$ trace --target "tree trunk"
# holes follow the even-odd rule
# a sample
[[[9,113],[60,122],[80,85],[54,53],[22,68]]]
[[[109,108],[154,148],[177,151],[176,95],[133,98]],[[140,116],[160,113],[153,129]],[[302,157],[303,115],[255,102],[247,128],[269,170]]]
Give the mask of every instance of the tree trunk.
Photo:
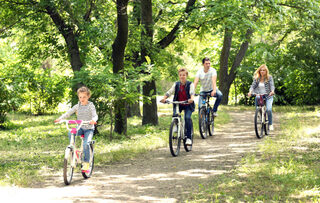
[[[152,49],[153,37],[153,30],[152,7],[152,0],[141,0],[141,21],[143,28],[141,34],[141,64],[146,61],[146,56],[148,56],[152,59],[150,55]],[[144,97],[143,102],[143,115],[142,124],[145,125],[147,124],[156,125],[158,124],[157,105],[156,100],[156,89],[155,80],[151,78],[151,81],[146,81],[143,85],[143,93]],[[149,74],[151,73],[146,73]]]
[[[144,125],[148,124],[157,125],[158,123],[157,109],[156,96],[156,85],[155,80],[151,80],[153,81],[146,82],[144,86],[143,87],[143,95],[148,97],[144,97],[143,102],[143,115],[142,124]]]
[[[116,38],[112,46],[113,51],[112,53],[113,69],[113,73],[120,77],[124,77],[121,72],[124,68],[124,54],[128,38],[128,21],[127,8],[128,0],[116,0],[117,8],[117,25],[118,29]],[[114,129],[116,133],[121,134],[127,134],[127,123],[126,106],[126,102],[121,95],[116,100],[114,104],[115,112],[115,127]],[[115,90],[120,94],[125,94],[125,92],[121,92],[120,88]],[[116,88],[119,88],[118,84]]]
[[[221,101],[221,104],[228,104],[228,100],[229,92],[231,85],[233,82],[236,76],[236,71],[243,59],[248,48],[249,42],[251,38],[253,31],[252,29],[248,29],[245,36],[246,38],[244,42],[242,43],[238,52],[233,61],[232,67],[229,69],[228,63],[230,50],[232,41],[232,32],[227,29],[225,29],[223,48],[222,49],[220,59],[219,85],[219,89],[223,94],[224,95]]]
[[[55,7],[50,4],[48,4],[45,8],[47,12],[51,18],[61,34],[62,34],[65,40],[67,46],[68,54],[70,58],[71,67],[74,73],[80,70],[83,65],[82,61],[81,60],[79,48],[77,40],[77,35],[76,37],[75,31],[72,26],[68,25],[63,19],[60,15]],[[74,92],[84,84],[80,82],[80,83],[75,84],[72,88]],[[74,104],[77,100],[76,94],[72,99],[72,103]]]

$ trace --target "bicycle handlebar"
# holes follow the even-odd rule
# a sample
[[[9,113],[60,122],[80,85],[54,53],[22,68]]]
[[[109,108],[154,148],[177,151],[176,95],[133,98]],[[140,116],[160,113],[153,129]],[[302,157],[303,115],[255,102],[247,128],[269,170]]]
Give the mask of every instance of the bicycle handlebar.
[[[175,101],[165,100],[165,104],[188,104],[188,101]]]
[[[78,125],[76,129],[77,131],[83,126],[81,125],[90,124],[91,121],[75,120],[60,120],[60,121],[55,124],[59,124],[65,122],[66,124],[67,129],[70,130],[71,130],[68,125],[69,124],[78,124]],[[96,122],[95,123],[96,125]]]

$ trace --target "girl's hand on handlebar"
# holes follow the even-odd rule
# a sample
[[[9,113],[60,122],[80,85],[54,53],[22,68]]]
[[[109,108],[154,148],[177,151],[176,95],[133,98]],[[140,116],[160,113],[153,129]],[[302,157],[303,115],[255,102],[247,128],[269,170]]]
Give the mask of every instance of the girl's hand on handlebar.
[[[272,90],[269,95],[269,96],[273,96],[274,94],[274,92]]]
[[[95,125],[97,122],[93,120],[91,120],[90,123],[91,125]]]
[[[252,95],[252,93],[250,91],[248,94],[248,97],[251,97]]]
[[[216,91],[214,89],[211,93],[211,97],[215,96],[216,95]]]
[[[190,104],[194,102],[194,100],[192,99],[188,99],[188,103]]]

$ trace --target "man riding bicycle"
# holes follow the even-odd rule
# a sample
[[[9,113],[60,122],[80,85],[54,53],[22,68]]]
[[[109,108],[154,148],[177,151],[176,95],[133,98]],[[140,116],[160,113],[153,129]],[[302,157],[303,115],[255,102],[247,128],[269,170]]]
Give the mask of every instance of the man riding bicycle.
[[[197,73],[196,74],[194,81],[194,88],[195,90],[200,79],[201,84],[200,93],[211,93],[211,97],[216,96],[216,101],[213,108],[213,114],[216,118],[217,114],[217,110],[223,96],[220,90],[216,87],[217,73],[215,69],[211,67],[210,66],[210,58],[206,57],[202,59],[203,68],[199,69]],[[200,110],[202,103],[203,97],[199,95],[199,101],[198,105]]]

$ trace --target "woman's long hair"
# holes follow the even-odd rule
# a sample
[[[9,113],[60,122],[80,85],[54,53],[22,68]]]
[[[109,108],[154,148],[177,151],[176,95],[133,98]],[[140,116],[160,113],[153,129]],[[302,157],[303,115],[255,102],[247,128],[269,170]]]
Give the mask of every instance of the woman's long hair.
[[[254,79],[258,80],[259,78],[260,80],[261,76],[260,72],[261,68],[265,68],[266,70],[266,78],[264,78],[264,80],[268,80],[270,76],[269,73],[269,71],[266,65],[267,64],[263,64],[255,71],[254,75]]]

